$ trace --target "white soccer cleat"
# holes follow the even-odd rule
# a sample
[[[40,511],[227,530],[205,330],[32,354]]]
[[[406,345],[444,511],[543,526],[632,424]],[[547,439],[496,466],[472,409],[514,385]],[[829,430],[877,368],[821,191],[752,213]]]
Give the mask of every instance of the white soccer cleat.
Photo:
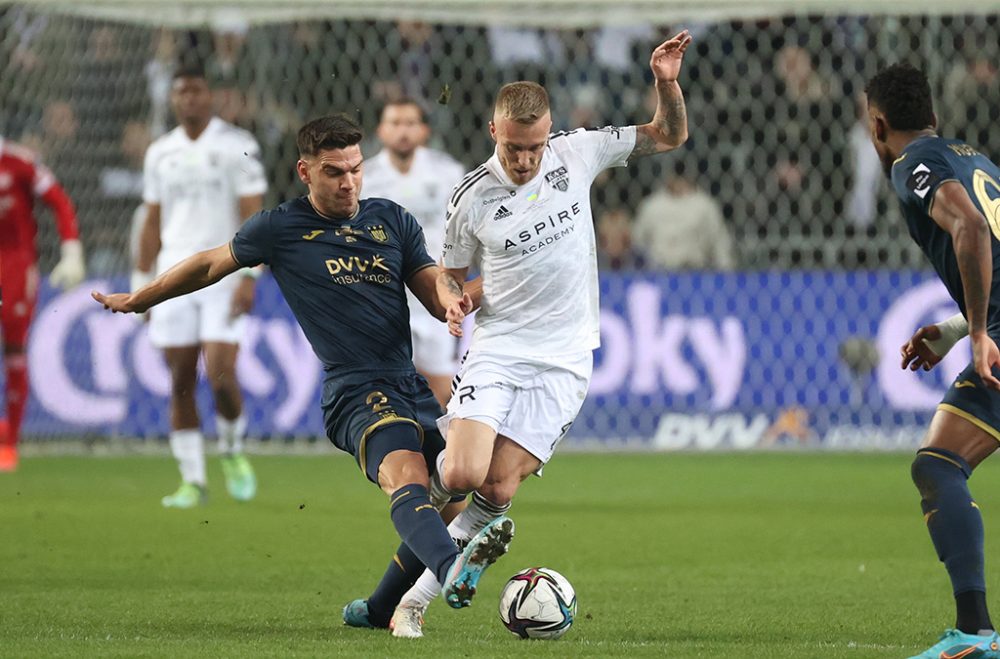
[[[389,624],[389,627],[394,637],[403,638],[421,638],[423,635],[422,629],[423,623],[423,616],[427,607],[413,602],[401,602],[396,608]]]

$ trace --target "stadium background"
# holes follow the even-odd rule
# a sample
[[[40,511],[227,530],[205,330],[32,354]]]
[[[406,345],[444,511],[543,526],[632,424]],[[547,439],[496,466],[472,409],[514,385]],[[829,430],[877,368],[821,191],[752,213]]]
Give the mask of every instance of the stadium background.
[[[961,368],[965,353],[957,349],[938,373],[915,375],[896,368],[898,347],[918,325],[949,315],[954,309],[908,237],[868,146],[859,104],[864,81],[880,65],[900,58],[923,64],[931,76],[942,132],[964,138],[995,160],[1000,157],[997,2],[587,2],[243,2],[222,6],[201,2],[38,2],[0,5],[0,133],[37,148],[77,203],[92,281],[64,295],[44,285],[29,348],[33,389],[25,430],[28,447],[63,438],[123,439],[164,437],[166,373],[139,323],[105,314],[89,300],[89,289],[125,287],[143,151],[148,141],[172,126],[167,98],[172,67],[179,56],[194,56],[208,67],[222,117],[252,131],[261,143],[274,203],[302,192],[294,174],[294,132],[303,120],[330,111],[354,112],[371,135],[383,101],[406,93],[427,103],[434,141],[471,168],[492,152],[485,126],[494,91],[504,81],[526,78],[545,83],[552,97],[555,128],[645,122],[651,116],[648,53],[654,45],[683,26],[695,34],[680,80],[687,99],[691,139],[681,152],[612,171],[593,186],[595,217],[602,246],[602,347],[590,397],[566,445],[583,448],[743,448],[774,445],[897,448],[913,446],[949,379]],[[253,437],[323,440],[317,404],[319,368],[270,280],[265,277],[241,365]],[[667,271],[652,264],[629,231],[641,201],[680,175],[690,177],[718,206],[731,247],[728,259],[683,271]],[[56,245],[52,223],[42,216],[39,239],[45,272],[53,263]]]

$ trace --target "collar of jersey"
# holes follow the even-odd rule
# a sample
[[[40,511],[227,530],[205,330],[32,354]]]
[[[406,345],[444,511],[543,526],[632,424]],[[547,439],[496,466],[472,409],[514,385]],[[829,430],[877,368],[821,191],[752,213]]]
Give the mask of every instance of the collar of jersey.
[[[550,150],[546,147],[538,171],[534,177],[527,182],[520,185],[516,184],[509,178],[500,161],[495,148],[494,153],[486,163],[486,166],[500,182],[504,186],[514,188],[523,188],[534,184],[542,175],[548,161]]]
[[[936,134],[931,134],[918,137],[912,140],[906,146],[899,155],[901,156],[906,153],[917,144],[927,139],[936,138],[940,138],[940,135]]]
[[[180,136],[189,143],[193,144],[197,144],[204,141],[205,138],[216,131],[223,122],[223,120],[216,116],[212,116],[205,128],[199,136],[192,140],[187,134],[183,127],[179,125],[177,127]]]
[[[347,218],[331,217],[325,215],[316,209],[309,198],[308,193],[302,197],[312,211],[323,220],[331,222],[353,222],[359,215],[361,210],[361,206],[364,200],[359,198],[356,211],[353,215]]]

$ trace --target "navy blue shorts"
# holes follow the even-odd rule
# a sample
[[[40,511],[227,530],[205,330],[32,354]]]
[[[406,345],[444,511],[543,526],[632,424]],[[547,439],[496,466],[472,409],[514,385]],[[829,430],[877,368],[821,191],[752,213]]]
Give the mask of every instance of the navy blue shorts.
[[[938,408],[955,414],[973,423],[1000,441],[1000,393],[986,387],[975,370],[974,365],[970,363],[957,377],[946,393]],[[993,367],[994,377],[1000,378],[1000,368]]]
[[[324,421],[328,438],[340,449],[353,455],[364,473],[373,482],[377,483],[378,468],[385,456],[397,449],[422,452],[427,460],[429,470],[433,469],[434,461],[444,446],[444,441],[436,427],[436,419],[443,413],[424,378],[415,373],[396,373],[367,378],[362,382],[346,383],[342,381],[330,383],[324,386]],[[393,432],[379,432],[391,428]]]

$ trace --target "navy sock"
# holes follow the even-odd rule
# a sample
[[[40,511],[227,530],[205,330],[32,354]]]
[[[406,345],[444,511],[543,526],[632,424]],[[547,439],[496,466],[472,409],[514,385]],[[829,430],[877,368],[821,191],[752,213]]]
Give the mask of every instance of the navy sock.
[[[368,598],[369,620],[375,627],[386,627],[402,597],[413,585],[426,567],[405,543],[400,545],[376,589]]]
[[[956,628],[966,633],[976,633],[981,630],[993,628],[985,603],[984,550],[984,528],[980,512],[968,489],[967,480],[971,473],[969,465],[957,454],[943,449],[931,448],[919,450],[912,466],[912,478],[922,496],[922,507],[933,544],[951,579],[956,601],[957,617]],[[983,593],[982,597],[966,594],[974,592]]]
[[[458,550],[437,510],[430,503],[427,488],[419,484],[411,484],[401,487],[391,495],[391,517],[398,534],[419,560],[436,574],[439,583],[444,583],[447,571],[458,554]]]

